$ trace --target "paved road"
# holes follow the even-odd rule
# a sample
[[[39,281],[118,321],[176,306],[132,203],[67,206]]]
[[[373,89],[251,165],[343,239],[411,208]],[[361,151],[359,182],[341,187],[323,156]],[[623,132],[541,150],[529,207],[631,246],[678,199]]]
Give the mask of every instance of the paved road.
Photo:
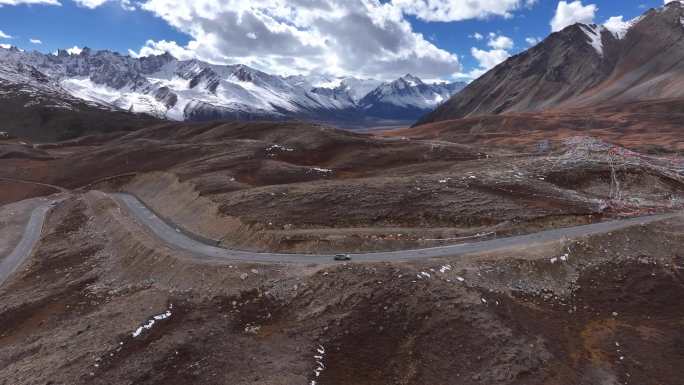
[[[683,212],[669,214],[657,215],[598,223],[588,225],[544,231],[534,234],[424,249],[387,252],[353,254],[351,260],[364,262],[405,261],[432,258],[457,256],[467,254],[494,251],[500,249],[576,238],[589,235],[609,232],[636,225],[646,224],[683,215]],[[224,249],[204,242],[191,235],[187,235],[158,217],[139,200],[134,196],[127,194],[110,194],[140,223],[149,229],[159,238],[170,247],[184,250],[202,256],[228,260],[273,263],[318,263],[331,261],[331,255],[288,254],[276,253],[261,253]]]
[[[7,279],[31,254],[34,248],[40,239],[44,221],[48,212],[55,202],[47,202],[35,208],[32,212],[23,235],[20,241],[10,254],[0,261],[0,286],[2,286]]]

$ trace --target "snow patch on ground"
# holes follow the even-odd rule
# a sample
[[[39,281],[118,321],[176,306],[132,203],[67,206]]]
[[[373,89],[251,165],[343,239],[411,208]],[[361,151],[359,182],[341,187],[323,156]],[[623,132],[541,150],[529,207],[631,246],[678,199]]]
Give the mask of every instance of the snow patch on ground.
[[[266,148],[266,151],[269,152],[275,151],[292,152],[295,150],[278,144],[274,144]]]
[[[559,260],[562,262],[567,262],[569,258],[569,254],[567,253],[559,257],[552,257],[550,260],[551,263],[554,264],[558,262]]]
[[[326,350],[322,345],[319,345],[313,358],[316,360],[316,367],[314,370],[314,376],[315,376],[313,380],[311,380],[310,385],[317,385],[316,379],[320,377],[321,373],[325,370],[325,366],[324,362]]]
[[[417,273],[417,278],[420,279],[429,279],[431,278],[431,274],[423,271],[418,274]]]
[[[154,316],[141,326],[137,328],[133,333],[132,331],[132,337],[135,338],[141,335],[144,330],[150,330],[154,326],[157,321],[161,321],[170,318],[172,315],[173,304],[170,304],[168,309],[163,313]]]

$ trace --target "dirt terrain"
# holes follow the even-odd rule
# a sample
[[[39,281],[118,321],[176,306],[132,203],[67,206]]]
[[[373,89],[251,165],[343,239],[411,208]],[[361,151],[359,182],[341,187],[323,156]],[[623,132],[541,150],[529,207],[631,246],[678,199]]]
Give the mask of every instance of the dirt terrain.
[[[619,218],[682,210],[683,162],[674,149],[652,153],[592,137],[568,135],[533,151],[513,146],[461,144],[435,138],[408,138],[350,133],[315,124],[265,123],[160,124],[135,132],[86,137],[61,143],[35,144],[18,138],[0,143],[0,182],[16,187],[0,190],[3,251],[12,247],[34,204],[24,198],[57,193],[67,198],[49,211],[40,241],[29,259],[0,288],[0,384],[274,384],[345,385],[428,384],[680,384],[683,373],[682,297],[684,256],[684,217],[670,219],[578,239],[531,244],[484,254],[406,262],[333,264],[330,258],[306,264],[232,262],[190,254],[162,243],[105,192],[124,191],[135,195],[161,217],[186,232],[223,246],[244,250],[315,253],[398,250],[469,242]]]
[[[591,136],[647,153],[675,153],[682,154],[684,150],[684,137],[681,126],[684,119],[684,99],[666,99],[655,101],[621,104],[614,104],[591,108],[533,113],[509,113],[501,115],[488,115],[436,122],[407,129],[386,132],[388,136],[421,139],[437,139],[476,146],[513,148],[519,151],[534,152],[541,142],[559,143],[565,138],[576,136]]]
[[[5,203],[40,194],[48,186],[79,190],[125,191],[134,194],[158,214],[191,233],[220,242],[223,246],[245,250],[292,252],[378,251],[428,247],[598,221],[603,219],[676,209],[682,205],[683,162],[677,155],[648,155],[589,138],[560,139],[551,143],[545,151],[532,153],[512,147],[459,144],[433,138],[411,139],[352,133],[308,123],[247,123],[161,124],[131,133],[87,138],[58,144],[28,146],[21,156],[10,156],[0,162],[0,179],[39,182],[43,185],[24,183],[28,188],[20,194],[4,189],[0,197]]]
[[[0,138],[0,385],[581,385],[683,385],[684,381],[684,185],[682,26],[684,7],[677,1],[638,20],[621,40],[604,29],[600,53],[589,42],[592,26],[574,25],[494,68],[414,128],[356,133],[304,122],[188,123],[161,122],[125,113],[110,114],[82,107],[56,110],[34,102],[14,116],[13,109],[41,96],[11,91],[6,109],[9,134]],[[365,259],[361,253],[383,251],[418,257]],[[332,259],[332,253],[353,253],[349,262]],[[258,260],[255,252],[270,253]]]
[[[0,288],[0,320],[4,326],[0,338],[0,384],[9,384],[392,384],[578,384],[678,384],[684,373],[679,363],[684,357],[681,322],[683,305],[684,219],[680,218],[587,238],[461,258],[398,264],[387,263],[296,266],[224,263],[196,258],[162,246],[103,193],[76,194],[52,210],[39,247],[23,270]]]

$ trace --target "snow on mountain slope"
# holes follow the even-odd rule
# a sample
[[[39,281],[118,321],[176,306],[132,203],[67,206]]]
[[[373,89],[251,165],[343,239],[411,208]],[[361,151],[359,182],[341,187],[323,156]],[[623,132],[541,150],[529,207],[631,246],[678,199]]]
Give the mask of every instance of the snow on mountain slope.
[[[416,77],[408,74],[392,82],[383,84],[367,95],[362,101],[362,105],[369,107],[379,102],[390,104],[400,107],[413,107],[425,109],[429,109],[433,108],[449,98],[453,93],[464,86],[464,82],[451,87],[447,84],[426,84]]]
[[[44,104],[47,107],[74,110],[74,105],[83,103],[82,98],[76,97],[66,90],[56,81],[43,73],[31,65],[13,59],[13,54],[20,53],[15,47],[8,50],[0,49],[0,89],[0,95],[7,97],[15,96],[20,94],[31,99],[27,104],[34,105]],[[96,107],[100,105],[91,102],[90,104]]]
[[[420,115],[430,111],[466,86],[465,83],[450,83],[426,84],[416,77],[408,74],[392,82],[382,84],[363,98],[359,103],[361,107],[371,115],[387,118]]]
[[[0,129],[16,136],[32,140],[49,141],[70,139],[82,135],[119,131],[134,130],[155,122],[150,116],[133,114],[118,110],[107,104],[88,101],[75,96],[62,87],[59,81],[45,74],[30,64],[15,60],[11,57],[19,50],[0,50]]]
[[[539,44],[506,60],[470,84],[461,92],[420,120],[418,124],[477,116],[521,112],[535,112],[553,109],[582,108],[684,97],[684,2],[674,1],[658,8],[649,10],[641,16],[629,21],[623,21],[622,17],[612,18],[602,25],[574,24],[549,36]]]
[[[593,25],[580,25],[579,28],[587,35],[589,43],[596,51],[600,56],[604,56],[603,47],[603,41],[602,34],[605,29],[604,27],[592,24]]]
[[[176,120],[239,119],[271,119],[304,118],[317,120],[358,119],[358,113],[365,113],[364,118],[373,110],[368,108],[368,100],[361,105],[361,101],[377,87],[386,87],[378,80],[318,75],[283,77],[269,74],[243,65],[215,65],[196,60],[180,61],[168,54],[139,58],[134,58],[107,51],[96,51],[85,48],[77,55],[61,50],[52,56],[36,52],[0,49],[0,63],[19,63],[30,66],[48,77],[54,88],[73,96],[102,106]],[[433,108],[454,90],[446,85],[428,85],[416,78],[405,85],[414,91],[394,89],[382,91],[383,100],[411,112],[412,118],[417,118],[415,111]]]

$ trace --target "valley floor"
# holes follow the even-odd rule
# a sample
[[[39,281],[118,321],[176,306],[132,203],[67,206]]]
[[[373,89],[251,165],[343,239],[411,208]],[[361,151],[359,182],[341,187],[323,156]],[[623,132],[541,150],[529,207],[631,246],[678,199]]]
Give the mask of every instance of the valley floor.
[[[677,384],[683,373],[677,364],[681,359],[682,276],[684,245],[684,221],[681,216],[586,237],[457,257],[400,263],[303,264],[297,265],[198,260],[192,255],[165,247],[105,194],[93,192],[73,196],[51,210],[42,239],[29,262],[1,289],[0,319],[5,326],[0,337],[1,379],[8,384],[179,384],[196,383],[219,384],[383,384],[450,384],[456,376],[462,384],[509,384],[648,383]]]
[[[566,137],[550,142],[547,148],[462,144],[424,137],[408,138],[349,133],[314,124],[266,123],[162,124],[134,132],[45,145],[8,141],[0,144],[0,197],[0,258],[5,258],[19,242],[31,214],[41,206],[49,209],[34,249],[0,287],[0,384],[358,384],[525,384],[678,384],[682,376],[682,308],[684,237],[682,160],[676,153],[652,154],[586,137]],[[240,250],[240,260],[202,256],[166,241],[145,225],[148,221],[166,223],[173,238]],[[352,263],[333,263],[330,254],[384,252],[463,244],[426,258],[393,260],[353,257]],[[260,261],[256,252],[297,254],[308,262]],[[120,197],[124,195],[154,211],[132,210]],[[545,230],[568,227],[559,234]]]

